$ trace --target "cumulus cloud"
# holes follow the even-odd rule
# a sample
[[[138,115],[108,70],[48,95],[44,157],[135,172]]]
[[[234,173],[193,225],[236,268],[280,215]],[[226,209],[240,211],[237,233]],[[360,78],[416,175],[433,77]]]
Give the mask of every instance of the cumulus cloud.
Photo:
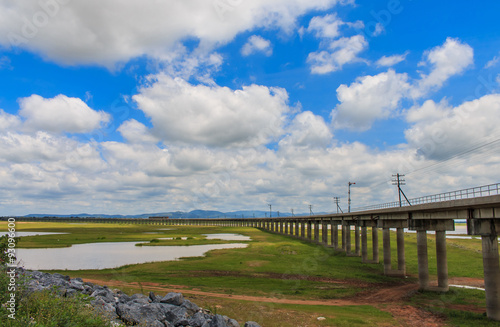
[[[289,110],[288,103],[288,93],[283,89],[255,85],[245,86],[239,90],[233,90],[229,88],[215,85],[193,85],[179,78],[174,78],[161,74],[154,77],[151,85],[143,88],[132,98],[137,102],[138,106],[152,121],[154,127],[152,133],[156,136],[169,142],[191,144],[200,144],[210,146],[244,146],[255,146],[265,144],[281,134],[284,116]]]
[[[280,146],[284,146],[290,144],[299,147],[327,147],[332,140],[333,136],[323,118],[309,111],[305,111],[296,116],[288,128],[289,134],[284,139],[280,141]]]
[[[467,101],[456,107],[452,107],[445,100],[439,103],[429,100],[422,105],[411,108],[407,113],[407,120],[413,125],[404,133],[409,145],[418,150],[419,154],[424,155],[426,159],[439,160],[474,147],[479,140],[483,141],[500,137],[498,133],[498,127],[500,123],[500,94],[491,94],[472,101]]]
[[[271,42],[261,37],[256,35],[252,35],[241,49],[241,54],[244,56],[248,56],[255,53],[261,52],[267,56],[271,56],[272,55],[272,51]]]
[[[308,55],[307,61],[311,67],[311,72],[315,74],[326,74],[340,70],[345,64],[362,60],[356,56],[361,52],[369,45],[362,35],[356,35],[351,37],[343,37],[337,40],[330,42],[327,50],[313,52]]]
[[[19,100],[20,110],[20,115],[25,118],[24,126],[29,129],[37,131],[41,130],[56,133],[68,132],[69,133],[83,133],[90,132],[100,127],[102,123],[107,123],[110,118],[109,114],[91,109],[80,98],[71,98],[64,95],[59,95],[49,100],[38,95],[33,95]]]
[[[310,33],[314,33],[317,38],[336,38],[340,36],[340,32],[339,29],[341,26],[346,24],[342,20],[338,18],[336,14],[330,14],[323,16],[316,16],[311,19],[309,23],[307,30]]]
[[[131,0],[106,0],[66,1],[58,0],[48,1],[26,0],[28,1],[0,2],[0,44],[5,47],[16,46],[38,53],[54,61],[65,64],[97,64],[110,67],[119,62],[126,62],[132,58],[144,55],[156,58],[167,56],[170,50],[178,43],[188,38],[199,39],[201,48],[209,48],[229,42],[239,33],[261,27],[268,28],[279,28],[287,32],[294,28],[297,18],[311,10],[325,10],[337,4],[339,0],[298,0],[212,1],[198,0],[186,1],[139,2]]]
[[[131,119],[126,121],[119,126],[118,130],[127,141],[131,143],[155,143],[159,141],[159,139],[153,136],[150,132],[148,128],[143,124],[134,119]]]
[[[405,60],[409,52],[408,51],[403,54],[399,55],[386,56],[382,56],[378,61],[377,59],[376,65],[380,67],[391,67]]]
[[[423,66],[431,65],[431,70],[429,74],[421,74],[421,78],[412,92],[413,97],[420,97],[426,94],[433,89],[438,89],[452,76],[460,74],[465,71],[466,68],[473,64],[473,50],[468,44],[464,43],[457,39],[451,38],[447,38],[445,42],[442,46],[438,46],[424,53],[424,60],[419,64]]]
[[[340,102],[336,107],[332,113],[334,127],[342,128],[346,128],[363,131],[369,129],[375,120],[389,117],[398,107],[401,100],[411,88],[406,74],[399,74],[390,68],[388,71],[374,76],[365,76],[359,78],[349,86],[342,84],[337,89],[337,97]]]

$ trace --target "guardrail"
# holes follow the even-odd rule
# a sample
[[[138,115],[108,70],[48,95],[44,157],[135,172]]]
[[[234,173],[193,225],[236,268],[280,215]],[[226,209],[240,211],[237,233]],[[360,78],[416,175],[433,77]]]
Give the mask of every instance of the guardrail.
[[[432,195],[409,199],[410,204],[406,201],[397,201],[388,203],[373,205],[365,206],[363,207],[353,208],[352,211],[361,211],[378,209],[391,208],[405,206],[438,202],[471,198],[500,194],[500,183],[495,183],[497,184],[493,184],[476,187],[454,191]]]

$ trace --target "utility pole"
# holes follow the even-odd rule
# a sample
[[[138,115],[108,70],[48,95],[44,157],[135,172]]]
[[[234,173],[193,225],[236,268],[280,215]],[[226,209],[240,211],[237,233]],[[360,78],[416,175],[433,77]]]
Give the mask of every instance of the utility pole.
[[[334,201],[336,205],[337,211],[337,213],[339,213],[339,209],[343,214],[343,212],[339,205],[339,197],[333,197]]]
[[[277,217],[280,217],[279,211],[277,211]]]
[[[294,211],[292,207],[291,212],[292,217],[294,217]]]
[[[348,211],[349,213],[351,208],[351,204],[350,189],[351,185],[355,185],[357,183],[353,182],[348,182]]]
[[[401,188],[401,185],[405,185],[405,181],[404,177],[405,175],[397,173],[396,175],[392,175],[394,179],[392,180],[392,184],[395,185],[397,185],[398,189],[399,205],[401,208],[402,206],[401,194],[403,194],[404,197],[409,205],[411,206],[411,204],[410,202]]]
[[[268,205],[270,209],[270,217],[269,215],[270,219],[272,217],[272,213],[271,208],[272,210],[272,206],[273,205],[269,204]]]
[[[312,210],[312,205],[309,205],[310,215],[311,217],[313,213]]]

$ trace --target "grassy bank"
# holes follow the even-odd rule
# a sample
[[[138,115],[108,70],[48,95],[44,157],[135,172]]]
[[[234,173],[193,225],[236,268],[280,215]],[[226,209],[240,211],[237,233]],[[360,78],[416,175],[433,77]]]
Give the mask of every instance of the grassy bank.
[[[342,252],[251,228],[232,227],[178,226],[162,226],[98,224],[18,223],[17,231],[32,231],[61,232],[69,234],[50,235],[21,238],[18,247],[36,247],[67,246],[84,243],[134,241],[150,245],[186,245],[224,243],[229,241],[207,240],[204,234],[225,233],[237,233],[252,237],[247,248],[210,251],[205,257],[187,258],[180,261],[160,262],[125,266],[113,269],[68,271],[58,271],[67,275],[110,282],[129,292],[141,292],[156,291],[158,286],[192,292],[186,295],[205,307],[236,318],[240,321],[253,320],[264,322],[262,326],[346,326],[379,325],[383,326],[400,325],[400,321],[375,301],[373,305],[328,306],[266,303],[253,300],[230,299],[241,295],[277,299],[334,301],[341,299],[356,299],[360,293],[384,287],[415,283],[417,273],[416,234],[405,234],[406,267],[409,277],[404,279],[383,276],[383,264],[362,264],[359,257],[347,257]],[[472,313],[468,317],[461,316],[459,306],[462,298],[484,298],[484,293],[478,292],[474,297],[465,290],[456,290],[453,301],[443,301],[443,295],[432,293],[416,293],[402,304],[425,309],[448,317],[450,324],[458,326],[460,322],[489,323],[481,313]],[[483,278],[482,261],[479,240],[447,240],[449,277]],[[429,270],[432,277],[436,274],[434,237],[429,234]],[[397,268],[396,242],[395,235],[392,235],[393,266]],[[470,307],[485,308],[484,302],[466,302]],[[368,250],[371,255],[371,233],[368,233]],[[153,241],[165,237],[174,238],[170,240]],[[382,254],[381,234],[379,254]],[[318,317],[326,318],[319,322]],[[428,301],[431,305],[424,305]]]

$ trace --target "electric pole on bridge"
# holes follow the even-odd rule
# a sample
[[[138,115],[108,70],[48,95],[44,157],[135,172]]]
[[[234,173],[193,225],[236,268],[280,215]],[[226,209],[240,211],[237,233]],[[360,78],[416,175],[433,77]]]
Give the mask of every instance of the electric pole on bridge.
[[[272,210],[272,206],[273,205],[269,204],[268,205],[270,209],[270,217],[269,215],[270,219],[272,217],[272,213],[271,208]]]
[[[312,209],[312,205],[309,205],[310,215],[311,217],[313,214]]]
[[[333,197],[334,201],[335,205],[336,203],[337,213],[339,213],[339,209],[343,214],[343,212],[339,205],[339,197]]]
[[[292,207],[291,212],[292,217],[294,217],[294,210]]]
[[[401,185],[405,185],[405,181],[404,177],[405,175],[397,173],[396,175],[392,175],[394,179],[392,180],[392,184],[395,185],[397,185],[398,189],[399,202],[399,206],[402,207],[401,195],[402,193],[404,197],[410,206],[412,205],[401,188]]]
[[[351,208],[351,204],[350,189],[351,185],[355,185],[357,183],[353,182],[348,182],[348,211],[349,213]]]

